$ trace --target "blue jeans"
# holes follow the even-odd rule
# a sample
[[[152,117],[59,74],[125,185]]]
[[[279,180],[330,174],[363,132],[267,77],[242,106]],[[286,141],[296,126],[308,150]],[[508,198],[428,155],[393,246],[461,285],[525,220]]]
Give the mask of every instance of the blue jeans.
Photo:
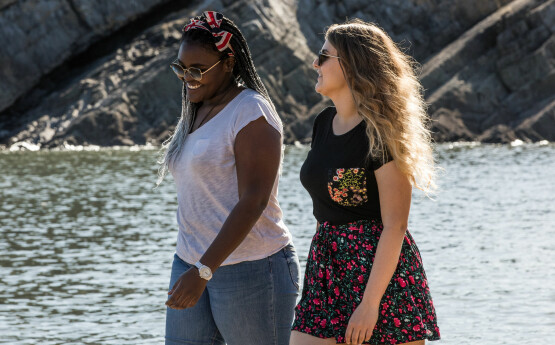
[[[213,275],[200,299],[194,307],[182,310],[167,308],[165,345],[224,345],[288,345],[297,297],[299,293],[299,262],[294,245],[288,245],[276,253],[264,259],[253,261],[247,261],[232,265],[221,266]],[[171,273],[170,290],[179,277],[192,266],[175,255]]]

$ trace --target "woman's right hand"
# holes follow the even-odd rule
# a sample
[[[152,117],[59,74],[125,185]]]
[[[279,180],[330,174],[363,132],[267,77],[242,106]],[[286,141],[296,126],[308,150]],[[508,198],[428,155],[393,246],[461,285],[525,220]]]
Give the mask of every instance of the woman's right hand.
[[[199,275],[198,271],[194,266],[180,276],[172,288],[167,294],[172,296],[164,303],[170,308],[180,310],[192,307],[196,304],[202,295],[208,280],[202,279]]]

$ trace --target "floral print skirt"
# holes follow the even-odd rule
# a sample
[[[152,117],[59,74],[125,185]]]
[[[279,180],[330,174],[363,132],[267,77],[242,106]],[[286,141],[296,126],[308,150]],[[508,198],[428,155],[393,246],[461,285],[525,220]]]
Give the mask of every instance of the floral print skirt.
[[[301,300],[295,308],[295,318],[292,329],[321,338],[335,338],[338,343],[345,343],[345,333],[350,317],[362,299],[370,273],[376,250],[383,227],[380,220],[361,220],[343,225],[331,225],[326,222],[320,225],[312,241],[308,257]],[[436,315],[419,251],[410,234],[407,230],[403,243],[398,265],[381,301],[380,313],[370,341],[364,344],[401,344],[422,339],[437,340],[441,337],[436,321]]]

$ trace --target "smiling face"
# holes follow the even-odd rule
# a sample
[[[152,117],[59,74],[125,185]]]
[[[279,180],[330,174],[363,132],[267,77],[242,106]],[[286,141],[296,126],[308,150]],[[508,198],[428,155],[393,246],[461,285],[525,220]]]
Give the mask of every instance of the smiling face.
[[[320,67],[318,64],[318,57],[313,62],[313,67],[317,70],[318,74],[317,84],[315,86],[316,92],[331,98],[336,94],[343,92],[348,86],[343,74],[343,72],[339,63],[339,59],[334,57],[327,57]],[[326,40],[321,50],[324,54],[328,55],[339,56],[336,48],[332,46],[330,42]]]
[[[211,50],[200,44],[193,42],[183,41],[180,47],[178,55],[178,59],[182,67],[186,68],[195,67],[204,72],[200,81],[195,80],[187,73],[184,80],[187,90],[187,95],[190,102],[195,103],[203,102],[212,100],[226,90],[233,80],[232,75],[234,60],[233,58],[226,58],[222,60],[221,56],[217,51]],[[213,67],[208,71],[209,67]]]

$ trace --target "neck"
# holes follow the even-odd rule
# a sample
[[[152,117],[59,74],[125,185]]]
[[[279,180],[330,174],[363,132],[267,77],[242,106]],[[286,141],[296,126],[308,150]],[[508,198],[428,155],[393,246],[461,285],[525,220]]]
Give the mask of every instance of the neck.
[[[212,98],[207,100],[203,101],[203,104],[207,106],[214,106],[221,103],[226,98],[226,94],[232,93],[232,89],[236,89],[237,88],[237,84],[236,84],[234,79],[230,78],[228,82],[223,84],[222,85],[214,95]]]
[[[349,122],[358,121],[362,118],[359,115],[351,92],[349,88],[345,86],[341,91],[334,95],[330,97],[336,108],[338,117],[340,121],[345,123]]]

